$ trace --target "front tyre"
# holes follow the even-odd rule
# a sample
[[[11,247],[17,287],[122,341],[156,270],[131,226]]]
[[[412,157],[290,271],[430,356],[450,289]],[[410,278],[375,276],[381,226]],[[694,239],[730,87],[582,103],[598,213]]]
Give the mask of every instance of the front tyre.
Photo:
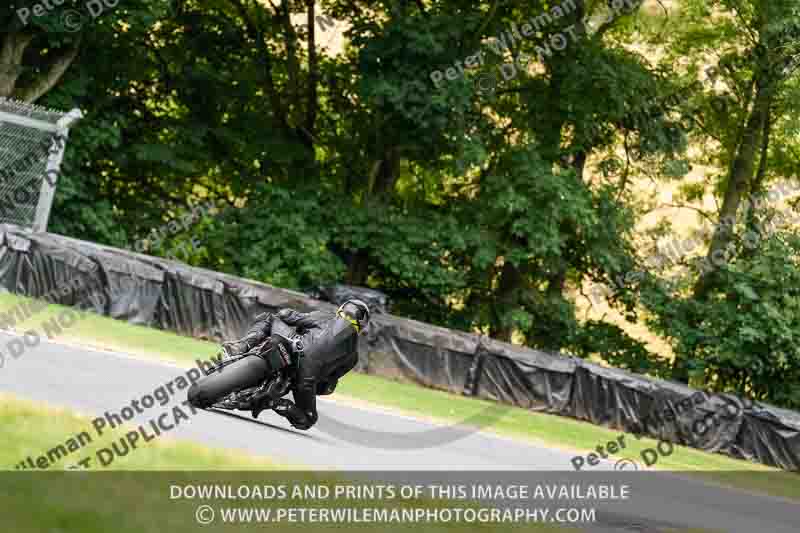
[[[202,378],[191,386],[187,394],[187,400],[194,407],[204,409],[210,407],[225,397],[232,393],[261,384],[267,377],[269,366],[263,359],[257,356],[248,356],[241,360],[231,364],[216,372]]]

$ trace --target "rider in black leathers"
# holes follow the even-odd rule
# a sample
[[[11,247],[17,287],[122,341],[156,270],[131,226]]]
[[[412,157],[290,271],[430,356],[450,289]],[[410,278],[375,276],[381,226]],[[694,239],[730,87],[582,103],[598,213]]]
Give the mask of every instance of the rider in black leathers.
[[[358,361],[357,336],[369,325],[369,308],[362,300],[349,300],[340,306],[336,313],[321,311],[302,313],[287,308],[281,310],[275,315],[286,324],[295,328],[296,333],[284,345],[299,360],[292,391],[294,402],[284,398],[271,403],[258,397],[253,399],[253,416],[257,417],[267,405],[289,420],[293,427],[306,430],[317,422],[316,395],[331,394],[335,389],[339,379],[352,369]],[[271,314],[264,313],[256,317],[256,321],[241,340],[223,343],[223,348],[227,356],[232,357],[245,353],[275,333],[272,327],[273,318]],[[262,396],[268,397],[268,390]]]

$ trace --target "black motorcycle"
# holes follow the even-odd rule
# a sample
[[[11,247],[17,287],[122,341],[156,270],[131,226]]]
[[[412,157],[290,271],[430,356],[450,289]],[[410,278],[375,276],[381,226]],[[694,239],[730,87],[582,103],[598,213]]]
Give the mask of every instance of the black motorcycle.
[[[296,341],[295,329],[275,317],[272,323],[272,334],[267,340],[242,355],[220,358],[214,367],[204,372],[205,376],[191,386],[187,394],[189,404],[202,409],[215,408],[220,409],[250,411],[259,403],[262,409],[269,409],[293,388],[298,360],[291,348]],[[270,350],[280,350],[284,358],[291,361],[290,365],[270,375],[269,366],[264,358]]]

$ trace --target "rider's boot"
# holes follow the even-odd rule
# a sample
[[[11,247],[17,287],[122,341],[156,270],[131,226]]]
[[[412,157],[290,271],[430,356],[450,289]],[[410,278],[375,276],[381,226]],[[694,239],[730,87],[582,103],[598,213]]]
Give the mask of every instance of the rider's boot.
[[[284,372],[280,372],[277,376],[266,381],[252,396],[250,402],[252,406],[252,413],[253,418],[257,418],[263,410],[271,408],[275,400],[279,399],[289,391],[292,382]]]
[[[263,342],[269,337],[271,330],[271,323],[272,315],[268,313],[262,313],[256,317],[256,321],[252,325],[243,338],[235,341],[231,341],[222,343],[223,353],[224,359],[235,357],[246,353]]]
[[[286,418],[294,428],[304,430],[310,429],[317,422],[317,415],[315,410],[308,412],[303,410],[293,402],[282,397],[274,402],[273,410],[280,415]]]

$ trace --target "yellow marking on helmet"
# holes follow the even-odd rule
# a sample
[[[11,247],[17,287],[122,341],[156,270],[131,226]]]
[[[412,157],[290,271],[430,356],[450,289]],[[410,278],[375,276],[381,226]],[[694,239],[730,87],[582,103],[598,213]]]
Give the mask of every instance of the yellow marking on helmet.
[[[347,316],[339,310],[337,310],[337,316],[338,316],[344,319],[350,323],[354,328],[356,330],[357,334],[360,333],[360,326],[356,320]]]

